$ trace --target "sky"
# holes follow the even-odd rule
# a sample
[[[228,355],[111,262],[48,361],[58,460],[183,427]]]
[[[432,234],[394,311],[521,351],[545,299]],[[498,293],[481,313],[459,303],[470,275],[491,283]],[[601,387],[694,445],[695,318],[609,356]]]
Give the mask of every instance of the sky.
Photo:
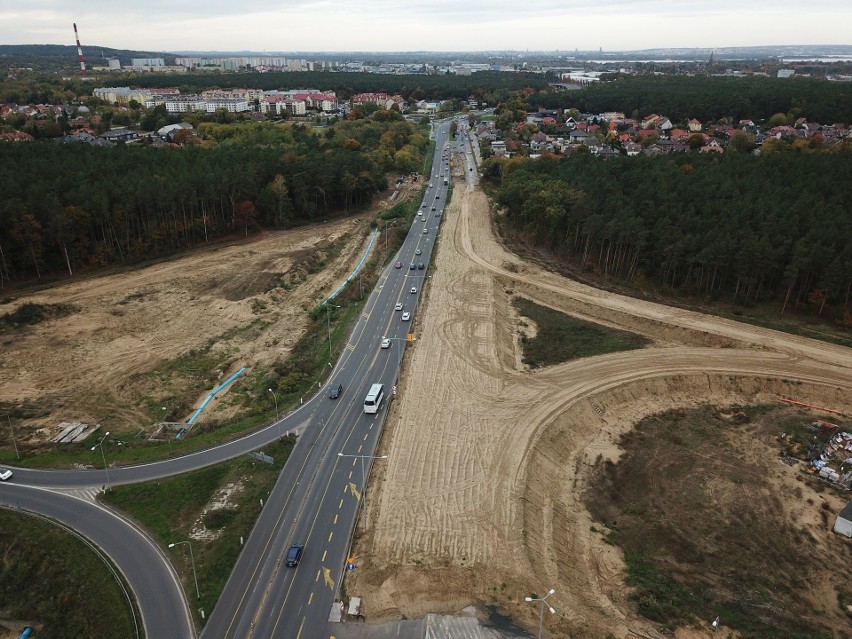
[[[145,0],[137,3],[120,0],[0,0],[0,44],[74,44],[72,23],[77,23],[82,45],[153,51],[371,51],[590,50],[619,51],[655,48],[718,48],[734,46],[819,44],[852,44],[852,0],[820,0],[815,4],[793,0],[538,0],[532,3],[513,0],[263,0],[249,3],[238,0]]]

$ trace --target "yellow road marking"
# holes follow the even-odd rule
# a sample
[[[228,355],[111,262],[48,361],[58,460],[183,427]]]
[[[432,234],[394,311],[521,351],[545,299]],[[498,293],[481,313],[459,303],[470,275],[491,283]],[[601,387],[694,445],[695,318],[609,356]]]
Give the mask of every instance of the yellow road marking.
[[[309,596],[308,604],[309,606],[312,602],[313,596],[313,592],[311,592]]]
[[[335,583],[331,577],[331,571],[329,568],[323,567],[324,579],[326,585],[333,591]]]
[[[327,550],[325,550],[322,557],[321,561],[325,561],[327,554]]]
[[[333,531],[329,533],[328,542],[330,542],[332,540],[333,536]]]
[[[350,482],[349,485],[350,492],[359,500],[361,499],[361,495],[354,483]]]

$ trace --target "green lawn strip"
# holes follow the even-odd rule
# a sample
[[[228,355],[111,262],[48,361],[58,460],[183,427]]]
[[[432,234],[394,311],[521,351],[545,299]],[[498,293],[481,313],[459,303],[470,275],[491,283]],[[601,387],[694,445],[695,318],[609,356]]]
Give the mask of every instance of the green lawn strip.
[[[649,341],[641,336],[605,327],[571,317],[563,313],[537,304],[527,299],[518,297],[513,302],[519,313],[533,321],[536,325],[537,332],[534,338],[522,338],[523,354],[523,362],[533,367],[542,367],[580,358],[640,348]]]
[[[0,510],[0,613],[4,618],[21,620],[37,629],[35,635],[59,639],[76,639],[80,637],[97,637],[101,639],[127,639],[135,636],[132,612],[121,586],[112,572],[88,544],[62,527],[42,518],[10,510]]]
[[[170,554],[173,564],[181,576],[188,600],[198,622],[203,623],[198,610],[204,610],[206,619],[210,615],[241,550],[240,539],[248,537],[261,511],[261,499],[265,502],[295,443],[295,437],[286,437],[263,448],[263,452],[273,457],[274,463],[268,464],[246,455],[218,465],[168,479],[147,483],[116,487],[106,493],[104,499],[111,505],[127,513],[150,531],[154,537]],[[202,517],[203,510],[223,487],[238,484],[242,486],[225,508],[211,511]],[[190,534],[197,522],[202,521],[219,535],[214,540],[191,539]],[[178,543],[187,540],[191,542],[201,597],[197,599],[190,555],[187,545]],[[168,550],[170,543],[179,544]]]
[[[714,312],[722,317],[764,328],[848,347],[852,347],[852,338],[848,330],[816,319],[798,315],[780,315],[776,312],[769,309],[763,310],[744,311],[736,310],[731,312],[723,309]]]

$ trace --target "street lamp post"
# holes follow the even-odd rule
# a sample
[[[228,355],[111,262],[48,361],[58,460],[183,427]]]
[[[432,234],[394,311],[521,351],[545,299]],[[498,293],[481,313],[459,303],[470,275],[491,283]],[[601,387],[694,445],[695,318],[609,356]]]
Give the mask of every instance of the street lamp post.
[[[279,414],[277,402],[277,397],[274,391],[270,388],[268,390],[273,396],[275,402],[276,418],[276,422],[279,418]]]
[[[3,414],[6,416],[8,423],[14,448],[15,450],[17,459],[20,460],[20,454],[16,442],[16,440],[10,417],[8,414]]]
[[[344,457],[359,458],[361,467],[362,475],[361,504],[362,514],[365,513],[366,489],[366,481],[364,461],[366,459],[387,459],[387,455],[380,456],[362,455],[356,455],[346,454],[339,452],[338,457]],[[366,518],[365,520],[365,528],[366,526]]]
[[[546,600],[555,593],[555,589],[550,589],[547,595],[541,598],[535,597],[525,597],[525,602],[540,602],[541,606],[540,611],[540,619],[538,635],[538,639],[541,639],[542,635],[543,619]],[[555,614],[556,610],[548,604],[547,605],[550,613]]]
[[[93,452],[96,448],[100,448],[102,455],[103,463],[106,476],[106,489],[109,490],[109,486],[110,482],[109,478],[108,467],[105,459],[105,455],[103,447],[103,442],[110,433],[108,430],[101,439],[96,445],[91,448]]]
[[[275,392],[270,388],[268,390],[273,396],[275,402],[276,418],[276,423],[278,424],[278,428],[279,440],[281,436],[281,425],[279,419],[279,413],[277,401],[277,396]]]
[[[332,349],[332,338],[330,326],[330,312],[329,307],[333,306],[338,309],[342,307],[337,305],[332,305],[327,302],[325,304],[327,312],[327,323],[329,346],[329,360],[330,362],[333,356]]]
[[[168,547],[171,549],[178,545],[182,544],[186,544],[189,546],[191,558],[191,563],[193,571],[194,581],[197,595],[197,599],[200,599],[200,591],[198,585],[197,575],[194,561],[194,557],[191,544],[187,539],[183,541],[174,543],[170,543]]]

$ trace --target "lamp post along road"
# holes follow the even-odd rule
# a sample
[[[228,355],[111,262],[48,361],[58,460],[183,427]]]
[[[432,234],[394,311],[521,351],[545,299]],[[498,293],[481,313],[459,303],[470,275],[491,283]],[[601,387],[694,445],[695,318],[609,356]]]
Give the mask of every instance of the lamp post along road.
[[[332,338],[330,324],[330,312],[329,307],[334,306],[334,308],[341,308],[341,306],[335,305],[332,305],[328,302],[325,303],[327,314],[327,325],[329,345],[329,360],[331,361],[333,357],[332,348]]]
[[[380,456],[360,455],[345,454],[338,452],[338,457],[344,457],[359,458],[362,472],[361,503],[362,514],[365,514],[366,488],[366,481],[364,461],[366,459],[387,459],[387,455]],[[365,529],[366,527],[366,516],[364,521]]]
[[[100,448],[102,455],[103,463],[106,476],[106,489],[109,490],[109,486],[110,482],[109,478],[108,467],[105,459],[105,455],[103,447],[103,442],[110,433],[108,430],[101,439],[96,445],[91,448],[93,452],[96,448]]]
[[[197,575],[194,561],[194,557],[191,544],[187,539],[183,541],[174,543],[171,543],[167,546],[171,549],[178,545],[183,544],[187,544],[190,550],[191,562],[192,567],[195,586],[196,589],[197,599],[200,599],[200,592],[198,584]]]
[[[541,598],[535,597],[525,597],[525,602],[540,602],[541,605],[540,610],[540,620],[538,634],[538,639],[541,639],[545,605],[547,599],[555,593],[555,589],[550,589],[547,595]],[[556,610],[548,604],[547,606],[551,614],[555,614]]]
[[[12,440],[16,455],[17,459],[20,460],[20,454],[17,445],[14,431],[9,414],[3,414],[7,419],[11,435]]]

